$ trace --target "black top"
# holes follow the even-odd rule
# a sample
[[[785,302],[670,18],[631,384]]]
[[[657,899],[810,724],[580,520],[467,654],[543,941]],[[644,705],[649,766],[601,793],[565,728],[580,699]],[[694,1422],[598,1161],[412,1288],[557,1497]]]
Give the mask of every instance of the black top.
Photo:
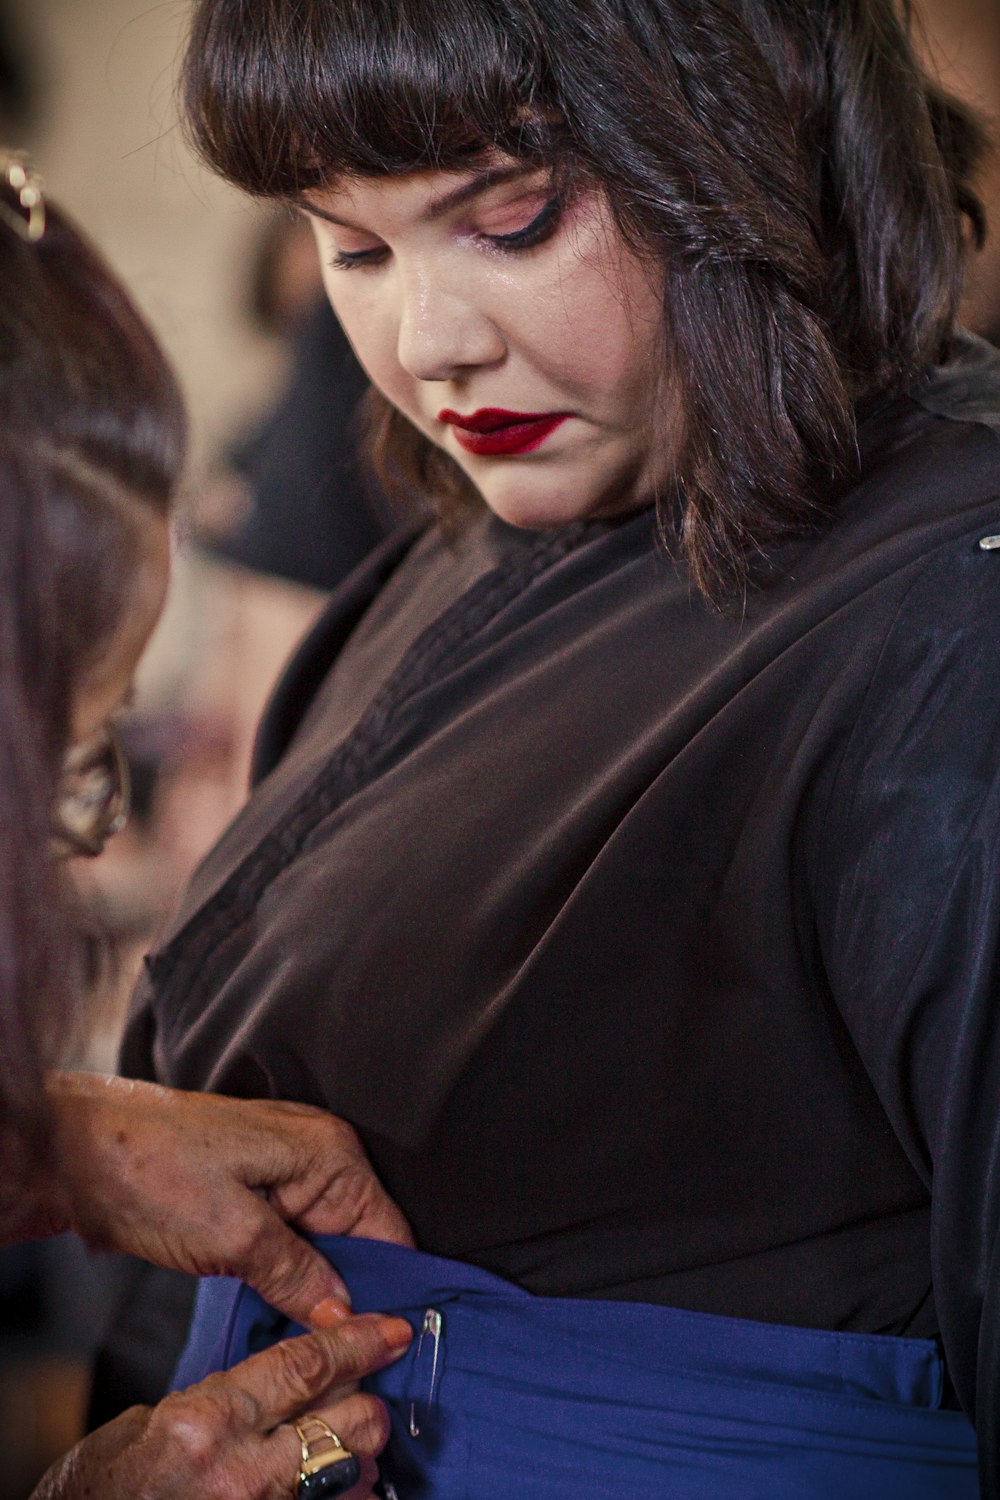
[[[425,1250],[478,1263],[539,1293],[634,1299],[814,1327],[928,1335],[940,1328],[960,1399],[974,1412],[980,1346],[987,1422],[1000,1407],[991,1263],[1000,1212],[1000,681],[1000,555],[981,540],[1000,531],[1000,360],[982,344],[963,344],[958,359],[864,423],[861,476],[826,535],[784,549],[781,580],[726,615],[711,609],[654,546],[652,514],[529,535],[484,517],[455,554],[438,530],[389,542],[340,590],[278,690],[260,741],[261,783],[249,805],[199,871],[138,995],[125,1046],[125,1069],[182,1086],[303,1099],[351,1119]]]

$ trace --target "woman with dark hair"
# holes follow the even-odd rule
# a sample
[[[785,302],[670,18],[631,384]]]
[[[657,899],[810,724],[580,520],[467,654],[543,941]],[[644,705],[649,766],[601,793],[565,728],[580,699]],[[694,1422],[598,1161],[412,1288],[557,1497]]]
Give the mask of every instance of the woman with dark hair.
[[[192,133],[209,163],[249,191],[302,208],[314,224],[331,301],[375,387],[370,438],[382,475],[425,494],[428,524],[387,544],[341,588],[280,685],[259,739],[256,796],[197,874],[137,996],[124,1051],[125,1071],[186,1086],[321,1104],[354,1125],[420,1247],[327,1242],[358,1306],[391,1305],[421,1330],[407,1359],[376,1381],[393,1414],[385,1493],[490,1496],[973,1496],[976,1424],[985,1493],[997,1495],[1000,1347],[997,1285],[1000,912],[1000,697],[993,682],[1000,611],[1000,370],[993,352],[953,328],[966,248],[982,224],[967,178],[978,146],[975,123],[922,80],[894,0],[198,0],[185,76]],[[202,1290],[184,1373],[211,1368],[281,1327],[250,1294]]]
[[[96,854],[127,814],[127,778],[113,724],[163,602],[168,570],[170,501],[182,467],[185,426],[180,396],[162,355],[120,288],[73,228],[50,205],[21,157],[0,151],[0,757],[0,1122],[0,1242],[76,1228],[93,1243],[145,1255],[163,1266],[243,1273],[320,1331],[149,1410],[135,1407],[80,1445],[41,1482],[38,1497],[148,1497],[288,1494],[287,1476],[305,1454],[316,1468],[309,1494],[338,1493],[345,1470],[359,1477],[358,1459],[327,1442],[311,1450],[328,1417],[367,1460],[381,1444],[385,1416],[369,1396],[333,1401],[329,1391],[394,1358],[410,1334],[398,1320],[341,1323],[345,1313],[328,1299],[342,1287],[323,1260],[288,1228],[285,1219],[309,1227],[372,1214],[391,1230],[400,1217],[377,1200],[363,1170],[364,1208],[350,1177],[330,1167],[331,1146],[341,1153],[345,1129],[314,1112],[183,1095],[118,1081],[41,1069],[63,1049],[82,981],[81,950],[56,853]]]

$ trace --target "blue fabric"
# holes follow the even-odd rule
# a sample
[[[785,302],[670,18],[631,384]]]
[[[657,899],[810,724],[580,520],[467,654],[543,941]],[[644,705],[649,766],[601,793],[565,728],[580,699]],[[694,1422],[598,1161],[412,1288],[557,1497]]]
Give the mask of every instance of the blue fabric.
[[[418,1334],[404,1359],[365,1383],[387,1402],[393,1433],[380,1467],[401,1500],[606,1500],[609,1496],[687,1500],[974,1500],[978,1495],[975,1434],[963,1414],[940,1410],[944,1369],[933,1342],[783,1327],[634,1303],[536,1297],[474,1267],[371,1241],[323,1238],[315,1241],[346,1278],[357,1311],[387,1311],[407,1317]],[[231,1364],[293,1330],[254,1293],[234,1281],[215,1279],[202,1282],[188,1344],[174,1379],[180,1387]],[[422,1331],[429,1311],[440,1314],[440,1337]]]

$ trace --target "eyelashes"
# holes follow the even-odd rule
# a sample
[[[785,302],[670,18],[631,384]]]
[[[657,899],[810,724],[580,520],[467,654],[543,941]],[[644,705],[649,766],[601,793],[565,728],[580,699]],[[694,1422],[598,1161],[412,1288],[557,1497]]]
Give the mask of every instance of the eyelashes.
[[[487,245],[504,254],[514,254],[529,250],[545,242],[555,233],[561,219],[563,204],[559,196],[553,196],[530,222],[521,229],[501,235],[482,235],[478,237]],[[367,250],[352,252],[336,251],[329,261],[330,267],[340,270],[377,266],[384,261],[388,253],[387,247],[381,246]]]
[[[562,211],[562,203],[558,196],[553,196],[533,219],[522,229],[502,235],[484,236],[488,241],[499,250],[508,252],[526,250],[542,243],[550,237],[558,226]]]
[[[386,252],[381,248],[357,252],[336,251],[328,262],[332,268],[340,270],[349,270],[356,267],[377,265],[384,257]]]

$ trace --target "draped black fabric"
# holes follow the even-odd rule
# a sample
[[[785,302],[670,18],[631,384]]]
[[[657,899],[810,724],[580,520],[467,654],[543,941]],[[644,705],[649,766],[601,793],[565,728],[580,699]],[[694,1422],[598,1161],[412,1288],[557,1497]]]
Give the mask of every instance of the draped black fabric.
[[[984,345],[963,341],[953,362],[865,421],[861,474],[827,533],[783,550],[778,581],[726,614],[711,609],[654,545],[652,513],[527,536],[485,516],[456,552],[437,529],[386,543],[342,588],[280,687],[262,733],[256,794],[197,875],[136,999],[124,1050],[125,1070],[186,1087],[307,1100],[352,1120],[425,1250],[478,1264],[541,1294],[632,1299],[809,1327],[942,1336],[952,1378],[970,1413],[979,1398],[991,1414],[998,1402],[994,1250],[1000,1218],[1000,657],[1000,554],[982,540],[1000,532],[1000,361]]]

